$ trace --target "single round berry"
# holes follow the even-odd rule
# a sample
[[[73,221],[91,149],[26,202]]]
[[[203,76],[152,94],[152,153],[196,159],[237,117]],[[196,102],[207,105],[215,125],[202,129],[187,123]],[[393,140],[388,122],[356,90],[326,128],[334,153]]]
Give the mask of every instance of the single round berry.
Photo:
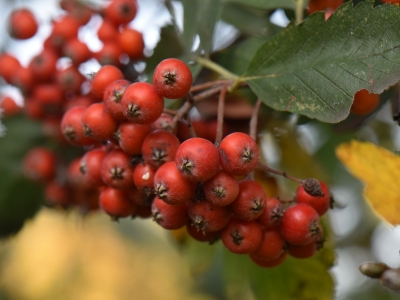
[[[126,89],[131,83],[124,79],[119,79],[109,84],[106,88],[104,92],[104,97],[103,99],[106,109],[116,120],[121,121],[125,120],[125,117],[122,112],[121,103],[122,97]]]
[[[147,164],[139,163],[135,168],[135,169],[133,173],[133,180],[136,187],[144,192],[148,195],[154,195],[154,178],[156,170],[151,167],[151,166]]]
[[[301,259],[303,259],[311,257],[319,250],[323,247],[324,239],[320,233],[317,238],[312,242],[308,244],[301,246],[288,245],[288,254],[293,257]]]
[[[296,199],[297,203],[304,203],[309,205],[315,209],[320,216],[324,215],[330,207],[330,198],[331,198],[328,186],[322,181],[312,180],[313,184],[318,186],[320,190],[320,193],[315,193],[311,190],[306,191],[307,186],[301,185],[298,186],[296,194]]]
[[[167,131],[163,130],[155,130],[146,136],[143,142],[141,151],[144,161],[154,168],[158,168],[165,163],[174,160],[176,152],[180,144],[178,138],[173,134]]]
[[[76,38],[77,39],[72,39],[67,42],[63,49],[63,52],[65,56],[70,58],[73,64],[73,65],[78,66],[91,58],[92,54],[88,46],[83,42]]]
[[[290,244],[299,246],[308,244],[312,242],[316,239],[319,232],[319,216],[315,209],[307,204],[301,203],[292,206],[285,210],[282,217],[281,229],[281,233],[284,239]]]
[[[285,253],[284,251],[280,256],[274,259],[268,260],[261,259],[257,257],[254,256],[253,253],[249,254],[249,255],[253,262],[257,264],[258,266],[266,268],[270,268],[275,267],[281,264],[286,259],[287,255],[286,251]]]
[[[232,203],[237,197],[239,193],[239,184],[236,178],[230,175],[223,171],[219,171],[216,175],[211,178],[203,183],[203,192],[205,197],[207,201],[216,206],[226,206]]]
[[[30,10],[23,8],[13,11],[11,14],[8,21],[8,29],[10,36],[16,39],[28,39],[34,36],[38,29],[38,23],[34,15]]]
[[[163,97],[158,94],[153,85],[145,82],[137,82],[130,85],[125,91],[122,97],[121,104],[122,111],[125,117],[129,120],[136,123],[141,124],[150,124],[158,119],[161,115],[163,111],[164,107],[164,101]]]
[[[192,75],[190,70],[188,66],[182,61],[178,59],[173,58],[169,58],[162,61],[158,64],[154,71],[153,78],[153,83],[158,93],[164,97],[171,99],[177,99],[182,97],[186,95],[190,90],[192,83]]]
[[[101,170],[102,162],[104,158],[107,154],[103,149],[98,148],[90,150],[83,155],[80,161],[80,171],[83,176],[84,180],[90,185],[94,186],[100,186],[104,185],[101,175]]]
[[[236,176],[246,175],[247,174],[254,170],[258,163],[259,157],[259,152],[258,147],[256,143],[249,135],[239,132],[235,132],[225,137],[221,142],[219,148],[219,154],[221,167],[229,174]]]
[[[109,4],[104,10],[105,18],[109,20],[113,23],[118,26],[122,24],[126,24],[130,22],[135,18],[137,11],[137,0],[112,0]]]
[[[198,201],[189,201],[188,213],[193,225],[199,230],[204,231],[218,231],[224,228],[228,223],[231,217],[229,210],[225,207],[220,207],[214,206],[208,202],[204,200]]]
[[[175,157],[176,168],[179,170],[183,177],[190,181],[197,182],[205,181],[211,178],[218,172],[219,164],[219,160],[218,151],[214,144],[207,140],[202,138],[192,138],[185,141],[178,147]]]
[[[118,129],[114,134],[114,138],[118,141],[119,146],[127,153],[131,155],[140,155],[142,152],[142,145],[146,137],[151,129],[150,125],[144,125],[133,123],[129,121],[124,121],[126,122],[121,123]]]
[[[171,161],[164,164],[157,170],[154,179],[154,187],[156,195],[168,204],[173,205],[177,205],[182,204],[188,201],[194,197],[196,192],[196,184],[186,180],[176,168],[175,163]]]
[[[367,89],[362,89],[355,94],[353,103],[351,107],[351,113],[352,113],[356,115],[367,115],[373,112],[377,107],[379,105],[380,97],[378,94],[370,94]]]
[[[271,260],[277,258],[284,253],[286,248],[286,244],[278,229],[264,229],[262,235],[262,240],[256,250],[252,254],[252,256],[263,260]]]
[[[256,219],[261,215],[265,207],[267,197],[261,185],[257,182],[253,180],[243,180],[239,182],[239,193],[236,199],[232,203],[229,207],[235,217],[244,220],[248,221]]]
[[[56,171],[56,158],[54,153],[48,149],[41,147],[37,147],[32,149],[24,156],[22,164],[24,173],[29,179],[40,182],[45,182],[49,181],[54,178]]]
[[[262,229],[260,224],[254,221],[244,221],[237,219],[231,219],[227,226],[222,230],[221,239],[223,243],[227,249],[234,253],[241,254],[247,254],[252,252],[256,250],[259,246],[262,240]]]
[[[122,52],[128,55],[131,60],[139,60],[145,57],[143,53],[145,46],[142,33],[134,29],[129,28],[125,27],[117,37],[118,44]]]
[[[102,141],[110,139],[113,137],[113,133],[117,130],[118,126],[118,122],[107,112],[103,103],[95,103],[86,108],[86,109],[82,115],[82,123],[83,129],[85,136],[86,136],[98,141]]]
[[[100,205],[103,210],[115,220],[126,217],[134,215],[136,210],[136,206],[131,202],[126,192],[124,191],[118,190],[111,187],[106,187],[100,194],[99,201]]]
[[[103,100],[104,96],[104,92],[108,85],[113,82],[124,77],[121,71],[117,67],[110,65],[105,65],[100,68],[94,75],[92,83],[92,92],[99,100]]]
[[[130,156],[121,150],[113,150],[107,154],[104,158],[102,162],[101,171],[101,176],[105,184],[106,184],[116,189],[127,189],[133,185],[133,172],[130,160]]]
[[[170,205],[166,203],[161,199],[156,196],[153,202],[151,210],[152,210],[152,214],[153,220],[159,224],[159,225],[165,229],[172,230],[178,229],[184,227],[188,223],[189,219],[188,214],[187,203],[179,205]]]
[[[263,212],[257,220],[260,223],[266,228],[277,228],[280,226],[283,213],[282,205],[281,204],[277,199],[273,198],[268,198],[264,209]]]

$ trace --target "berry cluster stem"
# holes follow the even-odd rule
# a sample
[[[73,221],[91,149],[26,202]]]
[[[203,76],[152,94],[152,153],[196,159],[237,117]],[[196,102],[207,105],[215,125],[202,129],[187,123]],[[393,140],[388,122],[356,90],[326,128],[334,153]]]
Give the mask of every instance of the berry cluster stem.
[[[301,184],[303,184],[305,180],[297,178],[286,173],[286,172],[274,169],[270,167],[259,162],[258,165],[258,167],[264,171],[278,175],[282,176],[288,179],[292,180]]]
[[[225,100],[227,89],[225,86],[221,91],[219,97],[218,103],[217,122],[217,128],[215,144],[218,147],[222,139],[223,134],[223,130],[224,112]]]
[[[256,141],[257,128],[258,122],[258,115],[261,103],[261,101],[262,100],[258,99],[254,107],[250,121],[250,123],[249,128],[250,126],[249,135]]]

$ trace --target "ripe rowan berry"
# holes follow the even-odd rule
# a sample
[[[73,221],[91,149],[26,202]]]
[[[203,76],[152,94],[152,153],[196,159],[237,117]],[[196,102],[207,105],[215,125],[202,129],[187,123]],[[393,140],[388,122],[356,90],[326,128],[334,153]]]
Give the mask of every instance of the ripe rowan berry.
[[[127,24],[135,18],[137,11],[137,4],[136,0],[113,0],[104,10],[105,18],[109,20],[118,26],[122,24]]]
[[[31,71],[36,81],[47,81],[51,79],[56,71],[56,64],[58,59],[56,54],[52,51],[48,50],[44,50],[37,55],[33,57],[28,67]]]
[[[269,260],[276,259],[284,253],[286,249],[286,244],[279,230],[274,228],[270,229],[264,229],[262,235],[262,240],[257,248],[252,254],[253,257],[264,260]]]
[[[94,140],[92,138],[85,136],[84,131],[82,125],[82,116],[86,109],[84,106],[76,106],[69,109],[63,116],[61,122],[60,128],[63,135],[67,142],[73,145],[78,146],[86,146],[94,144]]]
[[[2,53],[0,56],[0,76],[2,76],[7,83],[11,83],[14,75],[15,70],[16,70],[22,67],[21,66],[19,60],[12,55],[7,53]]]
[[[66,44],[63,49],[63,53],[65,56],[70,58],[73,64],[73,65],[78,66],[82,63],[86,62],[87,60],[91,58],[92,54],[90,50],[86,44],[76,38],[74,40],[74,38],[69,40]]]
[[[104,185],[101,175],[101,168],[103,159],[107,155],[106,151],[100,148],[90,150],[83,155],[80,160],[80,171],[83,176],[83,180],[84,180],[90,185],[94,187]]]
[[[122,52],[128,55],[131,60],[139,60],[145,57],[143,53],[145,46],[142,34],[137,30],[126,27],[122,29],[121,33],[117,36],[118,44]]]
[[[0,109],[1,113],[0,114],[4,117],[6,117],[14,115],[18,113],[21,109],[16,103],[12,97],[8,96],[4,96],[0,101]]]
[[[92,85],[92,92],[99,100],[103,100],[104,96],[104,92],[108,85],[113,82],[124,77],[121,71],[121,70],[114,66],[110,65],[105,65],[100,68],[95,74],[93,78]]]
[[[103,103],[94,103],[85,109],[82,115],[82,123],[83,129],[85,136],[89,137],[98,141],[102,141],[110,139],[113,137],[113,133],[117,130],[118,126],[118,122],[107,112]]]
[[[140,155],[142,151],[142,145],[144,140],[151,130],[150,125],[146,125],[136,124],[129,121],[124,121],[126,122],[121,123],[118,129],[114,134],[114,138],[118,140],[119,146],[127,153],[131,155]]]
[[[379,100],[380,98],[378,94],[370,94],[367,89],[362,89],[355,94],[353,103],[351,107],[351,113],[355,114],[356,115],[367,115],[371,113],[376,109],[379,104]]]
[[[175,163],[178,170],[179,170],[183,177],[190,181],[197,182],[205,181],[211,178],[218,172],[219,164],[219,158],[218,151],[214,144],[207,140],[202,138],[192,138],[185,141],[179,146],[175,155]]]
[[[133,185],[133,172],[130,160],[130,156],[121,150],[113,150],[107,154],[104,158],[102,162],[101,169],[101,176],[105,184],[106,184],[116,189],[127,189]]]
[[[256,250],[259,246],[262,240],[263,232],[260,224],[254,221],[249,221],[249,222],[237,219],[231,219],[230,221],[222,231],[221,239],[226,248],[230,251],[234,253],[241,254],[248,254]]]
[[[126,89],[131,83],[124,79],[119,79],[109,84],[106,88],[104,92],[103,102],[104,102],[106,109],[111,115],[115,119],[119,121],[125,120],[125,117],[122,111],[121,104],[121,100],[124,93]]]
[[[266,228],[276,228],[280,226],[283,213],[282,205],[281,204],[277,199],[273,198],[268,198],[264,209],[263,212],[257,220],[260,223]]]
[[[99,198],[99,202],[102,209],[115,220],[119,220],[117,219],[120,218],[126,217],[134,215],[136,210],[136,206],[131,202],[126,192],[124,191],[118,190],[111,187],[106,187],[100,194]]]
[[[192,83],[192,75],[190,70],[188,66],[182,61],[178,59],[173,58],[169,58],[164,60],[158,64],[154,71],[153,78],[153,83],[158,93],[164,97],[171,99],[177,99],[182,97],[186,95],[190,90]]]
[[[304,203],[309,205],[313,207],[317,212],[321,216],[326,213],[330,206],[330,198],[331,198],[328,186],[324,182],[313,179],[308,179],[305,184],[299,185],[297,189],[296,195],[296,199],[297,203]],[[321,193],[312,195],[313,191],[309,189],[307,190],[307,186],[311,186],[308,188],[313,188],[312,185],[316,185],[318,189],[319,187]]]
[[[228,223],[230,221],[231,215],[229,211],[226,207],[220,207],[214,206],[208,202],[204,199],[200,201],[194,200],[189,202],[188,213],[193,225],[199,230],[204,231],[218,231],[224,228]]]
[[[151,166],[147,164],[139,163],[135,168],[133,174],[133,181],[136,187],[144,192],[148,195],[154,195],[154,178],[156,170],[151,167]]]
[[[247,174],[254,170],[258,163],[259,157],[259,151],[256,143],[249,135],[239,132],[235,132],[225,137],[221,142],[219,148],[219,154],[221,167],[229,174],[236,176],[246,175]]]
[[[153,220],[159,224],[163,228],[170,230],[178,229],[184,227],[188,223],[189,219],[188,212],[187,203],[179,205],[171,205],[166,203],[161,199],[156,196],[151,206]]]
[[[268,260],[261,259],[257,257],[255,257],[251,252],[249,255],[253,262],[257,264],[259,266],[266,268],[271,268],[279,265],[286,259],[287,255],[286,251],[285,253],[284,251],[280,256],[274,259]]]
[[[236,178],[232,176],[221,170],[217,174],[208,180],[203,183],[203,192],[205,197],[207,201],[216,206],[226,206],[232,203],[237,197],[239,193],[239,184]]]
[[[34,36],[38,29],[38,23],[33,13],[29,10],[25,8],[19,8],[21,9],[14,10],[11,14],[8,20],[8,31],[11,37],[18,39],[28,39]]]
[[[281,233],[284,239],[290,244],[299,246],[308,244],[314,241],[317,237],[320,230],[319,227],[319,216],[317,212],[309,204],[300,203],[292,206],[285,210],[282,217],[281,229]]]
[[[48,149],[41,147],[37,147],[28,151],[24,156],[22,164],[24,173],[29,179],[40,182],[45,182],[49,181],[54,178],[56,171],[56,158],[54,153]]]

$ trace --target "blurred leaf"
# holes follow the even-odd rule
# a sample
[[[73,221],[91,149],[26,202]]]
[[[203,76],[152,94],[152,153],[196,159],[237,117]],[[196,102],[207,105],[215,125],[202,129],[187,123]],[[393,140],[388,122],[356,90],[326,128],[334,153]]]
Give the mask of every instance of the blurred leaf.
[[[364,198],[372,207],[377,214],[393,225],[400,225],[400,205],[400,157],[385,149],[367,142],[352,141],[352,142],[340,145],[336,150],[336,155],[355,177],[364,182],[365,186],[364,191]]]
[[[247,7],[233,3],[227,3],[223,6],[222,15],[222,19],[226,22],[236,27],[243,33],[247,35],[254,36],[264,36],[269,37],[274,35],[280,32],[283,28],[271,23],[269,20],[269,16],[265,14],[257,14],[252,10]]]
[[[238,3],[246,5],[257,8],[264,9],[285,8],[290,8],[294,9],[296,6],[295,4],[296,0],[223,0],[223,1],[228,3],[230,2],[234,3]],[[304,7],[307,5],[308,1],[304,1]]]
[[[35,146],[43,141],[40,125],[29,120],[22,116],[17,116],[8,119],[4,119],[3,122],[6,128],[6,135],[0,138],[0,173],[3,174],[0,183],[0,237],[5,237],[18,231],[23,225],[25,220],[33,216],[39,208],[43,200],[42,188],[34,183],[30,182],[23,177],[21,173],[21,164],[24,154]]]
[[[198,33],[200,40],[200,45],[196,52],[208,56],[212,48],[214,32],[215,32],[215,27],[220,17],[222,9],[221,0],[182,0],[184,11],[184,15],[183,26],[184,30],[183,35],[183,40],[187,53],[191,51],[195,37]]]
[[[247,70],[245,79],[253,90],[262,100],[266,104],[277,110],[288,111],[301,114],[326,122],[339,122],[347,117],[356,91],[365,88],[371,92],[379,94],[399,80],[400,76],[399,66],[400,62],[400,36],[396,25],[400,17],[400,7],[393,5],[383,5],[374,7],[372,2],[366,1],[353,8],[351,3],[343,4],[326,22],[323,13],[316,13],[307,18],[301,25],[296,26],[292,23],[284,30],[262,46],[255,55]]]

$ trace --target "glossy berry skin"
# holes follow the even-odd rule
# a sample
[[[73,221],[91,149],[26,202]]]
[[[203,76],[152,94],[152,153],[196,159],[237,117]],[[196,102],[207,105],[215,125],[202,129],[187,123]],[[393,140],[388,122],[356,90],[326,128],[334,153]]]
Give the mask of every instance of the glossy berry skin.
[[[188,66],[182,61],[178,59],[173,58],[169,58],[160,62],[157,66],[154,71],[153,78],[153,83],[158,93],[164,97],[171,99],[177,99],[182,97],[186,95],[190,90],[192,83],[192,75],[190,70]]]
[[[136,0],[113,0],[104,10],[105,18],[109,20],[116,25],[127,24],[135,18],[137,11],[137,4]]]
[[[95,103],[88,107],[87,107],[82,115],[82,123],[83,129],[85,136],[86,136],[98,141],[102,141],[107,140],[112,138],[113,134],[118,128],[118,122],[107,112],[103,103]]]
[[[257,182],[253,180],[243,180],[239,182],[239,193],[236,199],[232,203],[229,207],[235,217],[247,221],[254,220],[258,218],[262,213],[265,207],[267,197],[261,185]]]
[[[278,258],[281,254],[285,252],[286,244],[278,229],[264,229],[262,235],[262,239],[259,245],[256,250],[252,254],[252,256],[263,260],[270,260]]]
[[[207,201],[216,206],[226,206],[232,203],[237,197],[239,193],[239,184],[236,178],[230,175],[223,171],[219,171],[216,175],[211,178],[203,183],[203,192],[205,197]]]
[[[266,202],[266,204],[265,208],[260,216],[257,220],[258,222],[264,226],[264,228],[277,228],[280,226],[283,213],[283,211],[281,203],[275,198],[268,198]]]
[[[303,259],[311,257],[319,250],[317,239],[309,244],[307,244],[302,246],[298,246],[288,245],[288,254],[293,257],[300,259]]]
[[[182,204],[194,198],[196,190],[196,184],[185,179],[177,169],[174,162],[167,162],[160,167],[156,172],[154,179],[154,187],[156,195],[168,204],[173,205],[177,205]]]
[[[28,39],[34,36],[38,29],[38,23],[35,17],[31,11],[27,9],[22,8],[12,12],[9,18],[8,23],[9,28],[8,29],[10,36],[16,39],[22,39],[20,40]]]
[[[254,170],[258,163],[259,157],[259,152],[258,147],[256,143],[249,135],[239,132],[235,132],[225,137],[221,142],[219,147],[219,151],[220,163],[223,170],[229,174],[236,176],[246,175],[247,174]]]
[[[142,145],[144,140],[151,130],[150,125],[144,125],[133,123],[129,121],[125,121],[119,125],[118,130],[114,134],[114,138],[118,139],[119,146],[127,153],[131,155],[140,155],[142,151]]]
[[[124,77],[121,71],[117,67],[110,65],[103,65],[94,76],[93,78],[92,85],[92,92],[99,100],[103,100],[104,92],[108,85],[113,82]]]
[[[274,259],[268,260],[261,259],[257,257],[255,257],[252,253],[249,255],[253,262],[257,264],[259,266],[265,268],[270,268],[275,267],[281,264],[286,259],[287,255],[286,251],[285,253],[284,251],[280,256]]]
[[[262,229],[260,224],[254,221],[248,222],[236,219],[231,219],[227,226],[222,230],[221,239],[226,248],[230,251],[237,254],[248,254],[256,250],[259,246],[262,240]]]
[[[121,150],[113,150],[107,154],[104,158],[102,162],[101,171],[101,176],[104,183],[116,189],[127,189],[133,185],[133,172],[130,161],[130,156]]]
[[[122,112],[121,106],[121,102],[122,96],[127,88],[131,83],[124,79],[119,79],[109,84],[106,88],[104,92],[104,96],[103,101],[107,111],[111,114],[112,117],[119,121],[124,121],[125,117]]]
[[[148,195],[154,195],[154,178],[156,170],[151,167],[151,166],[147,164],[139,163],[135,168],[133,174],[133,181],[135,185],[138,189],[143,191]]]
[[[56,171],[56,158],[53,152],[45,148],[41,147],[37,147],[30,150],[24,156],[22,164],[24,173],[29,179],[40,182],[47,182],[54,178]]]
[[[159,168],[163,164],[170,161],[174,160],[176,152],[180,144],[178,138],[173,134],[167,131],[163,130],[155,130],[147,135],[143,142],[141,151],[144,161],[154,168]]]
[[[92,54],[90,50],[86,44],[76,38],[77,39],[72,39],[68,41],[66,45],[64,46],[63,51],[64,55],[68,57],[72,60],[73,65],[78,66],[82,63],[88,60],[92,55]]]
[[[202,138],[192,138],[185,141],[178,147],[175,157],[175,163],[178,170],[179,170],[183,177],[192,182],[199,182],[208,180],[218,172],[219,164],[219,160],[218,151],[214,144],[207,140]]]
[[[31,71],[36,81],[46,81],[50,80],[56,71],[56,65],[58,57],[53,51],[48,50],[44,50],[37,55],[33,57],[28,67]]]
[[[102,209],[109,215],[114,219],[116,219],[131,216],[135,214],[136,207],[129,199],[128,194],[124,191],[118,190],[111,187],[106,187],[100,194],[99,198],[99,202]]]
[[[166,203],[162,200],[157,197],[155,197],[151,207],[153,220],[159,224],[162,228],[169,230],[173,230],[178,229],[184,227],[188,223],[189,219],[188,214],[187,203],[179,205],[170,205]]]
[[[83,179],[90,185],[94,187],[104,185],[101,175],[101,168],[103,159],[107,155],[106,151],[100,148],[90,150],[83,155],[80,161],[80,171],[83,176]]]
[[[286,209],[282,217],[281,232],[283,238],[290,244],[299,246],[308,244],[312,242],[316,239],[319,232],[319,216],[315,209],[307,204],[301,203],[292,206]]]
[[[361,115],[361,116],[370,114],[371,113],[376,109],[379,104],[380,95],[376,94],[370,94],[367,89],[362,89],[355,94],[353,103],[351,107],[351,113],[357,115]]]
[[[299,185],[297,189],[296,195],[296,199],[297,203],[304,203],[309,205],[315,209],[319,215],[320,216],[324,215],[326,213],[330,206],[330,194],[328,186],[324,183],[324,182],[320,181],[319,182],[322,192],[324,195],[319,197],[313,196],[306,192],[304,189],[303,185]]]
[[[158,119],[161,115],[163,111],[164,107],[164,101],[163,97],[158,94],[153,85],[145,82],[137,82],[130,85],[125,91],[121,101],[121,105],[122,111],[125,117],[129,120],[136,123],[141,124],[150,124]]]
[[[145,46],[142,34],[137,30],[126,27],[127,28],[123,28],[121,32],[117,37],[118,44],[122,52],[128,55],[131,60],[138,60],[144,57],[143,53]]]
[[[189,202],[188,210],[189,216],[193,225],[199,230],[204,231],[218,231],[224,228],[228,223],[230,221],[231,215],[229,211],[226,207],[217,207],[204,200],[199,201],[195,200]]]

